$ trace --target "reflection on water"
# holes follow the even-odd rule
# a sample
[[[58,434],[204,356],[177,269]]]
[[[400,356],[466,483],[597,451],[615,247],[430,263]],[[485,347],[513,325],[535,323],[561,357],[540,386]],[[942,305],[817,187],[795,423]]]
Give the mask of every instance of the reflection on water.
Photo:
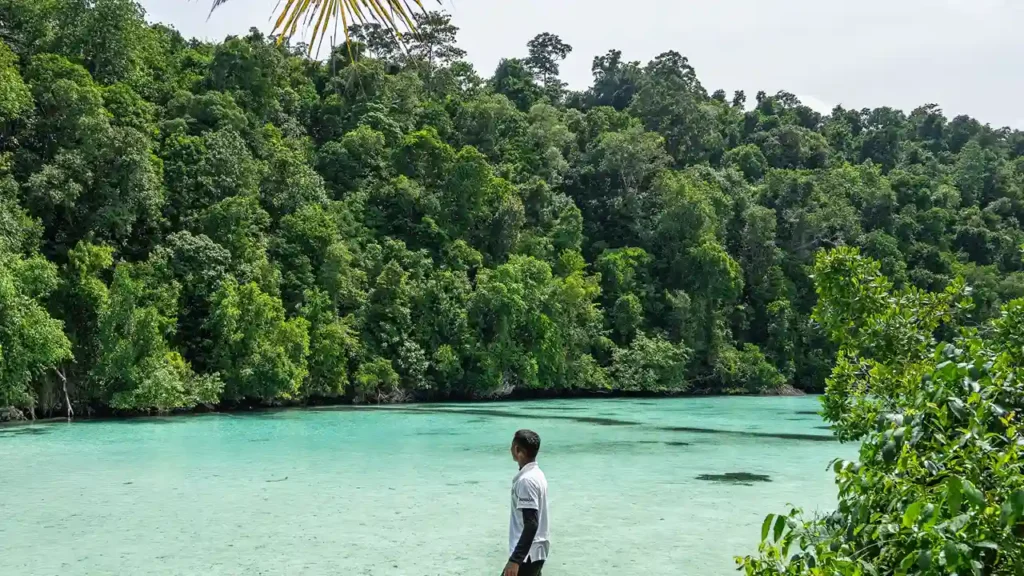
[[[51,428],[47,426],[37,425],[25,425],[23,426],[13,426],[2,428],[0,428],[0,438],[20,436],[38,436],[48,434]]]
[[[0,515],[0,574],[133,575],[339,574],[422,575],[475,576],[498,573],[506,558],[508,489],[516,468],[507,450],[512,433],[520,427],[534,428],[542,437],[541,464],[549,478],[553,547],[551,573],[567,576],[613,573],[676,576],[734,574],[732,556],[755,551],[764,515],[796,505],[809,510],[830,510],[836,496],[828,461],[852,457],[856,448],[834,442],[816,412],[816,398],[776,398],[625,399],[335,408],[0,428],[0,509],[14,512]]]

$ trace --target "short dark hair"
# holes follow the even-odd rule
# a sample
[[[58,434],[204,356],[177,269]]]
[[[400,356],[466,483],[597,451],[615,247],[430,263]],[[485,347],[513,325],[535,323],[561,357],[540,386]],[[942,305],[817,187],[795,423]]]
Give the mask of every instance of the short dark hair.
[[[541,442],[539,435],[535,432],[527,429],[523,429],[516,432],[513,440],[513,444],[518,446],[527,453],[530,458],[536,458],[540,448]]]

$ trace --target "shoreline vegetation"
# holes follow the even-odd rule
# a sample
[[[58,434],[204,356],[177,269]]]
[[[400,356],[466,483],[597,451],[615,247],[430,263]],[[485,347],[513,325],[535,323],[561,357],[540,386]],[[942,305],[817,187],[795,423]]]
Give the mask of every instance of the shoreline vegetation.
[[[629,399],[634,398],[655,399],[678,398],[801,396],[808,394],[796,388],[786,386],[779,389],[758,394],[739,395],[735,394],[687,392],[677,393],[603,391],[578,391],[572,395],[550,391],[526,391],[501,397],[479,398],[449,398],[442,400],[420,400],[412,399],[402,404],[359,404],[344,398],[320,398],[292,403],[281,402],[277,404],[255,403],[226,406],[196,406],[189,409],[166,412],[120,412],[97,410],[82,411],[76,414],[74,420],[97,421],[187,416],[209,414],[235,414],[269,412],[284,410],[312,410],[389,407],[445,405],[483,406],[508,402],[543,400],[608,399]],[[51,416],[32,419],[30,414],[20,414],[16,419],[6,412],[0,415],[0,429],[24,425],[68,422],[67,416]]]
[[[573,47],[543,31],[491,71],[475,71],[457,41],[458,28],[440,11],[416,15],[417,33],[399,47],[392,33],[372,23],[350,27],[350,43],[333,47],[328,59],[310,59],[307,47],[278,41],[255,30],[217,42],[188,39],[165,25],[147,22],[142,7],[130,0],[0,0],[0,255],[0,407],[36,417],[121,413],[170,413],[211,406],[305,404],[315,401],[379,403],[534,395],[635,394],[822,392],[837,359],[838,345],[816,318],[814,260],[822,250],[851,245],[878,262],[896,290],[943,291],[961,278],[974,289],[968,325],[983,325],[1024,292],[1020,247],[1024,240],[1024,132],[986,125],[968,116],[947,117],[932,103],[907,112],[890,108],[813,110],[788,92],[747,94],[706,87],[685,55],[669,49],[644,64],[613,50],[594,56],[592,86],[572,91],[559,79],[559,67]]]

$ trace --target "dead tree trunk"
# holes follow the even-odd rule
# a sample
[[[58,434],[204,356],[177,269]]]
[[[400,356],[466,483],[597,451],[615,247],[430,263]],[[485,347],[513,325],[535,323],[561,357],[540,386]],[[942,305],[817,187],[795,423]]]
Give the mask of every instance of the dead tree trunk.
[[[66,407],[67,421],[70,423],[74,415],[73,409],[67,389],[67,380],[63,370],[60,368],[56,368],[55,370],[62,383],[62,388],[64,395]]]

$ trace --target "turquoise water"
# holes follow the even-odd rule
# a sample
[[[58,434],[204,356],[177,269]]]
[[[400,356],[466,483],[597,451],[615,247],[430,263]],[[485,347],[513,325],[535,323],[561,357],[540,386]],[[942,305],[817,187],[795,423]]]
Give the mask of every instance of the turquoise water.
[[[836,491],[826,465],[832,458],[853,456],[855,447],[832,442],[818,415],[815,397],[781,398],[622,399],[283,411],[246,415],[216,415],[48,425],[0,429],[0,575],[322,575],[491,576],[499,573],[507,551],[508,488],[516,470],[506,448],[515,429],[530,426],[542,435],[541,464],[550,482],[552,553],[545,575],[727,575],[734,571],[733,556],[754,551],[765,513],[785,510],[787,503],[824,511],[832,507]],[[740,472],[760,475],[739,483],[714,481],[719,475]]]

